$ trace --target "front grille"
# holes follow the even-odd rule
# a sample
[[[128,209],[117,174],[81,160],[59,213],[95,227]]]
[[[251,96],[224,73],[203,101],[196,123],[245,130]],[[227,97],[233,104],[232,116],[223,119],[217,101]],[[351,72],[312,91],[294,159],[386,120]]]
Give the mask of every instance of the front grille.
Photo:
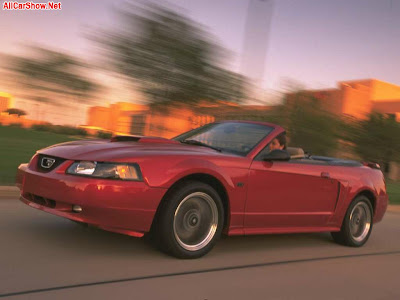
[[[37,163],[37,170],[40,172],[46,173],[52,171],[65,161],[66,160],[58,157],[50,156],[43,154],[39,154],[38,160]],[[50,164],[51,162],[51,166]]]
[[[24,193],[24,198],[26,198],[28,200],[37,204],[51,208],[55,208],[56,206],[56,201],[33,194],[29,193]]]

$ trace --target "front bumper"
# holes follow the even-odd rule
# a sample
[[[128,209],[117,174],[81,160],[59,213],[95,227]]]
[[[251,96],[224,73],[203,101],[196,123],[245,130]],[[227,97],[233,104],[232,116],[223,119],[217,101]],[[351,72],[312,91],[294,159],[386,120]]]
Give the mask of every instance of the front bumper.
[[[144,182],[99,179],[83,177],[65,174],[65,170],[73,161],[67,161],[58,168],[48,173],[39,172],[29,168],[27,164],[19,165],[16,185],[20,188],[21,192],[20,200],[30,206],[43,211],[76,221],[86,223],[107,230],[139,237],[149,231],[158,205],[167,189],[150,187]],[[77,213],[72,210],[72,205],[78,205],[82,207],[82,212]]]

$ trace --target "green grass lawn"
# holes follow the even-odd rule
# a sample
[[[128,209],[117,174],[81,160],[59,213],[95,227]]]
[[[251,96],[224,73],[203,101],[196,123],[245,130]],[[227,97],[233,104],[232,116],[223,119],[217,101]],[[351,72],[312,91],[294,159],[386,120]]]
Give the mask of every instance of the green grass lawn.
[[[29,162],[30,158],[34,155],[36,151],[50,145],[76,139],[68,136],[47,132],[41,132],[15,127],[0,126],[0,185],[13,185],[15,182],[16,171],[19,164]]]
[[[400,205],[400,182],[388,182],[387,185],[387,191],[389,196],[389,200],[390,204],[395,204]]]

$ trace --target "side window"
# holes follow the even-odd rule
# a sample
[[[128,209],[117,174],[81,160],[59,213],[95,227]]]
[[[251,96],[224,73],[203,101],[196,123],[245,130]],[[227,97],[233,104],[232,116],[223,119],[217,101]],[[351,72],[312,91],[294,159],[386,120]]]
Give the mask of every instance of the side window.
[[[270,152],[269,143],[264,149],[260,151],[258,155],[256,156],[256,160],[257,160],[264,155],[268,154]]]
[[[273,149],[282,149],[282,147],[285,151],[287,149],[286,138],[286,132],[284,132],[275,137],[265,148],[261,150],[255,158],[255,160],[260,160],[262,156],[266,155],[267,154],[271,151],[271,147]]]

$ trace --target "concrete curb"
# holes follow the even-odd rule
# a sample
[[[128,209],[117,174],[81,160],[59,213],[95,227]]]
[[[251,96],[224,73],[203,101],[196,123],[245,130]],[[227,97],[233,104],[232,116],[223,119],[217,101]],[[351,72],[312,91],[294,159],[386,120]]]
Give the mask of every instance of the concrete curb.
[[[0,193],[5,192],[3,191],[7,192],[11,192],[13,191],[17,192],[19,191],[18,187],[14,186],[0,186]]]
[[[18,188],[15,186],[0,186],[0,200],[14,199],[18,199],[19,197],[20,192]]]
[[[388,207],[387,211],[390,212],[395,212],[400,213],[400,205],[388,205]]]

